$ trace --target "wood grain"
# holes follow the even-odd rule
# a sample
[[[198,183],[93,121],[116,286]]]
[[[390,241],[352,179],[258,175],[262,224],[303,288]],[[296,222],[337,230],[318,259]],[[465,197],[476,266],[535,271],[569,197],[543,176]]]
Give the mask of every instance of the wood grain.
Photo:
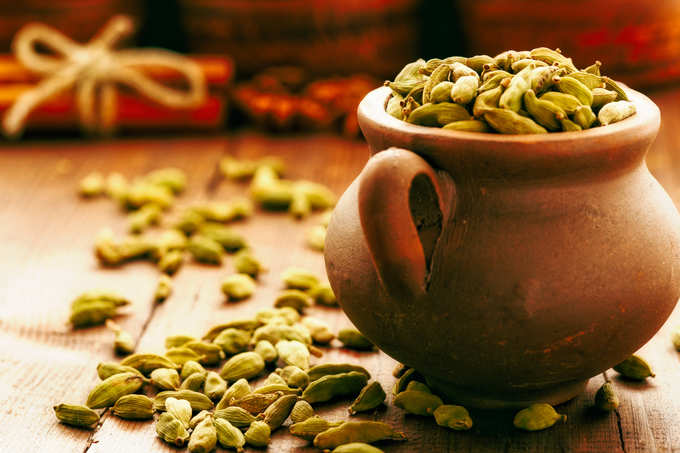
[[[232,271],[230,258],[219,268],[187,263],[175,277],[175,292],[164,304],[155,306],[151,300],[158,272],[148,263],[133,263],[116,270],[99,268],[92,253],[92,239],[100,228],[109,226],[122,233],[126,222],[116,205],[105,199],[85,201],[74,195],[77,181],[90,171],[120,171],[131,178],[161,166],[178,166],[189,174],[189,190],[178,199],[178,206],[205,199],[223,200],[246,191],[245,185],[215,179],[217,162],[224,153],[252,157],[275,154],[288,161],[290,177],[322,181],[340,193],[362,168],[368,154],[364,143],[322,135],[313,136],[271,137],[245,132],[226,137],[175,139],[129,139],[110,142],[32,142],[8,146],[0,151],[0,404],[0,443],[3,451],[98,452],[177,451],[156,439],[153,423],[123,421],[105,412],[96,431],[77,430],[56,423],[51,406],[62,401],[82,402],[97,379],[95,367],[99,361],[115,359],[111,350],[112,334],[102,327],[73,331],[65,324],[70,300],[84,290],[97,287],[117,289],[134,302],[119,323],[138,339],[138,351],[162,351],[164,337],[178,332],[199,335],[215,323],[252,314],[259,308],[269,307],[280,286],[279,273],[290,264],[301,265],[324,275],[322,255],[304,247],[305,229],[317,221],[316,215],[300,223],[282,214],[259,213],[252,219],[233,226],[248,237],[258,255],[270,270],[260,278],[254,299],[228,304],[219,291],[219,280]],[[568,416],[568,422],[541,433],[522,433],[512,428],[512,412],[471,411],[476,426],[469,432],[452,432],[437,427],[431,419],[405,415],[391,404],[359,418],[384,420],[402,429],[410,440],[405,443],[386,443],[379,446],[386,452],[528,452],[628,452],[671,451],[680,449],[680,361],[669,340],[670,331],[680,323],[680,308],[642,351],[658,375],[646,385],[622,380],[609,371],[623,403],[616,413],[602,414],[592,409],[592,397],[604,379],[600,376],[591,379],[586,392],[557,409]],[[680,201],[680,158],[674,133],[680,126],[680,90],[657,93],[654,98],[662,109],[662,130],[648,158],[649,167],[678,205]],[[358,353],[340,349],[337,344],[316,361],[349,361],[362,363],[389,393],[395,379],[390,375],[395,361],[380,353]],[[317,452],[282,428],[275,433],[269,452]],[[336,330],[350,323],[339,309],[313,307],[308,313],[326,320]],[[320,414],[335,419],[346,418],[347,400],[320,407]]]

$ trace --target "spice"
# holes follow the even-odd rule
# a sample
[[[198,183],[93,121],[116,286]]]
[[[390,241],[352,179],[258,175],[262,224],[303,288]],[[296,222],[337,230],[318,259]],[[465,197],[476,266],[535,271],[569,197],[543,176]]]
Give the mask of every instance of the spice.
[[[644,380],[648,377],[655,377],[655,375],[652,371],[650,365],[641,357],[637,355],[632,355],[624,361],[613,367],[613,369],[629,379],[638,380]]]
[[[176,418],[172,415],[166,412],[166,413],[161,414],[156,423],[156,430],[158,437],[167,442],[175,445],[181,448],[186,443],[190,436],[184,425]]]
[[[122,330],[116,323],[107,318],[106,323],[107,328],[115,333],[114,344],[114,350],[116,354],[121,355],[125,355],[133,353],[135,348],[135,342],[131,334],[126,331]]]
[[[269,426],[265,423],[261,421],[253,421],[244,435],[246,442],[250,445],[256,447],[265,447],[269,444],[270,440],[271,430]]]
[[[233,274],[227,277],[222,281],[221,288],[222,291],[229,300],[241,300],[249,298],[254,294],[256,287],[256,282],[250,275],[243,273],[236,273],[238,274]]]
[[[226,362],[220,372],[220,376],[228,382],[233,382],[242,378],[249,379],[258,375],[265,369],[265,363],[261,356],[255,352],[243,352],[233,356]]]
[[[305,400],[311,404],[315,403],[328,401],[338,397],[353,396],[358,395],[367,382],[367,378],[365,374],[354,371],[349,372],[324,376],[311,382],[305,389],[301,396]]]
[[[381,405],[385,401],[386,395],[382,387],[379,382],[373,381],[372,383],[368,384],[364,387],[351,405],[348,410],[351,415],[355,415],[357,413],[371,410]]]
[[[396,431],[389,425],[383,422],[371,421],[349,421],[320,433],[314,438],[314,446],[321,449],[327,449],[334,448],[340,445],[355,442],[371,443],[386,440],[395,440],[402,441],[407,439],[404,434]]]
[[[159,277],[156,289],[154,293],[154,302],[159,303],[164,302],[170,295],[172,293],[173,285],[172,281],[169,276],[164,274]]]
[[[118,373],[107,378],[102,381],[92,390],[88,396],[86,405],[92,409],[101,408],[111,406],[122,396],[136,392],[142,386],[144,378],[134,373]]]
[[[60,422],[72,426],[93,429],[99,421],[99,414],[88,407],[85,406],[62,403],[53,407],[55,415]]]
[[[515,415],[513,423],[517,428],[529,431],[535,431],[549,428],[559,421],[566,421],[567,416],[556,412],[553,407],[545,403],[538,403],[532,405],[527,408],[520,411]]]
[[[145,420],[153,418],[153,401],[145,395],[130,394],[123,396],[117,400],[113,406],[112,411],[115,415],[121,418],[131,420]]]
[[[599,409],[606,412],[616,410],[620,404],[618,397],[615,392],[611,382],[607,381],[600,387],[596,393],[595,398],[595,406]]]
[[[238,452],[242,452],[245,444],[245,438],[242,432],[227,420],[223,418],[219,418],[215,417],[213,421],[216,430],[217,440],[222,447],[226,449],[234,449]]]
[[[431,416],[437,408],[443,404],[443,401],[437,396],[431,393],[417,390],[406,390],[397,394],[393,401],[394,405],[403,409],[410,414],[425,416]]]
[[[374,348],[373,343],[364,336],[358,330],[354,329],[347,328],[341,330],[338,334],[338,338],[343,344],[343,346],[351,349],[362,350],[370,350]]]
[[[439,426],[447,427],[454,430],[468,430],[473,426],[473,422],[468,412],[464,407],[455,405],[446,405],[442,404],[434,410],[433,414],[435,418],[436,422]]]

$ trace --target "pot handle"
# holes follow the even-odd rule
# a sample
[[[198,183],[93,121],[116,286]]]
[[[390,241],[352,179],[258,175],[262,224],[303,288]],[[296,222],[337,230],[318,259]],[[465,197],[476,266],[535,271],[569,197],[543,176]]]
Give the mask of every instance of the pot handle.
[[[406,149],[391,148],[371,156],[362,172],[358,192],[360,222],[375,267],[382,284],[390,296],[397,298],[416,298],[426,294],[429,280],[431,257],[448,215],[448,207],[442,189],[453,189],[453,184],[442,184],[434,170],[422,157]]]

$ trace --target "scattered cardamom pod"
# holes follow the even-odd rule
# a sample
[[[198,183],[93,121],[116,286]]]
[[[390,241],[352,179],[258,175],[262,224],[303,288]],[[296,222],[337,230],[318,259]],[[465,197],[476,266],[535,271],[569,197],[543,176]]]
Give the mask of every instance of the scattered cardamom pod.
[[[168,413],[172,415],[182,423],[185,428],[189,429],[192,415],[192,409],[191,405],[189,401],[184,399],[178,399],[174,397],[168,397],[165,401],[165,408]]]
[[[544,403],[536,403],[520,411],[515,415],[513,423],[515,427],[521,429],[529,431],[536,431],[545,429],[551,427],[559,421],[566,421],[567,416],[562,414],[557,413],[551,405]]]
[[[598,119],[601,125],[604,126],[621,121],[631,116],[636,113],[636,107],[632,102],[626,101],[614,101],[616,102],[611,102],[603,106],[598,113]]]
[[[221,347],[225,354],[232,355],[246,351],[251,340],[251,332],[244,330],[233,328],[227,328],[219,333],[213,341],[213,343]]]
[[[292,423],[299,423],[304,421],[315,415],[314,409],[312,407],[307,401],[303,400],[298,400],[294,405],[291,411],[290,416]]]
[[[179,400],[185,400],[189,402],[193,411],[209,410],[214,408],[214,403],[205,395],[196,391],[185,389],[178,390],[170,390],[161,392],[156,395],[154,399],[154,409],[157,411],[165,411],[166,409],[165,403],[168,398],[172,397]]]
[[[198,228],[198,233],[219,243],[227,252],[232,253],[236,252],[247,247],[247,242],[243,235],[222,224],[213,222],[203,222]]]
[[[157,368],[151,372],[150,379],[151,377],[151,383],[161,390],[177,390],[180,385],[180,377],[176,369],[172,368]]]
[[[221,399],[216,406],[216,410],[222,409],[228,407],[230,404],[232,399],[237,400],[251,393],[251,388],[248,382],[245,378],[239,379],[230,386],[229,386],[227,390]]]
[[[652,371],[650,365],[641,357],[635,354],[613,367],[613,369],[627,378],[637,380],[644,380],[649,377],[655,377],[655,375]]]
[[[133,394],[129,394],[118,399],[113,406],[112,411],[115,415],[123,419],[132,420],[145,420],[153,418],[153,401],[145,395]]]
[[[144,384],[144,378],[134,373],[117,373],[105,379],[95,386],[88,396],[86,405],[92,409],[101,408],[111,406],[122,396],[136,392]]]
[[[221,288],[222,291],[229,300],[241,300],[246,299],[252,296],[256,289],[256,282],[250,275],[243,273],[236,273],[238,274],[233,274],[227,277],[222,281]]]
[[[220,265],[221,263],[224,252],[222,245],[214,240],[200,234],[196,234],[191,237],[188,243],[187,248],[188,250],[196,261],[207,264]]]
[[[261,262],[247,249],[239,251],[234,257],[233,264],[235,271],[242,274],[246,274],[256,279],[261,272],[265,271],[265,269]]]
[[[217,434],[215,425],[214,425],[212,416],[208,416],[196,426],[191,433],[188,445],[188,451],[192,453],[207,453],[212,451],[215,449],[217,442]]]
[[[207,418],[212,417],[214,417],[213,413],[207,410],[203,410],[194,416],[190,418],[189,424],[189,428],[193,430],[194,429],[203,421]]]
[[[200,374],[204,374],[208,372],[205,369],[200,363],[195,361],[190,360],[186,361],[182,367],[180,375],[182,380],[186,379],[192,375],[197,373]]]
[[[226,381],[221,378],[218,373],[210,370],[207,374],[204,385],[204,393],[212,400],[218,400],[222,398],[227,389],[227,385]]]
[[[372,350],[374,347],[373,343],[369,340],[362,334],[358,330],[350,328],[340,330],[338,334],[338,339],[342,342],[344,347],[357,350]]]
[[[156,303],[160,303],[166,300],[170,295],[172,293],[173,285],[171,278],[167,274],[163,274],[159,277],[156,289],[154,293],[154,300]]]
[[[235,355],[226,362],[220,372],[220,376],[228,382],[234,382],[241,378],[250,379],[262,373],[265,367],[265,363],[261,356],[255,352],[250,351],[248,352],[243,352]]]
[[[298,399],[297,394],[292,394],[290,395],[284,395],[279,398],[264,410],[263,415],[264,416],[263,421],[269,426],[271,431],[278,429],[288,417],[290,415],[293,408]]]
[[[283,395],[282,391],[269,394],[257,393],[252,393],[244,396],[237,400],[233,399],[229,405],[243,408],[254,415],[259,414]]]
[[[139,375],[141,377],[142,375],[140,371],[134,368],[127,366],[122,365],[114,362],[100,362],[97,367],[97,373],[100,379],[104,380],[111,376],[121,373],[131,373]]]
[[[337,307],[338,305],[337,300],[333,291],[329,284],[322,284],[316,286],[308,291],[308,293],[314,300],[318,304],[326,306]]]
[[[340,426],[344,421],[330,422],[318,416],[314,415],[314,416],[309,417],[303,421],[297,422],[293,424],[289,427],[289,432],[293,435],[311,441],[320,433],[334,427]]]
[[[330,327],[325,322],[320,319],[311,317],[304,317],[301,322],[309,331],[313,341],[317,344],[326,345],[330,343],[336,336],[330,331]]]
[[[196,372],[184,379],[180,387],[182,389],[191,390],[196,392],[200,392],[204,385],[207,375],[207,370],[202,372]]]
[[[163,168],[152,171],[145,176],[144,180],[149,183],[154,185],[165,186],[173,192],[175,193],[179,193],[185,190],[186,186],[186,176],[184,172],[177,168],[167,167],[169,168]]]
[[[430,388],[425,384],[416,380],[412,380],[407,385],[405,390],[414,390],[428,393],[432,393]]]
[[[97,172],[92,172],[84,177],[80,182],[78,191],[80,195],[87,198],[94,197],[98,196],[104,193],[105,187],[105,182],[103,177],[101,173]]]
[[[120,364],[125,366],[129,366],[138,370],[145,375],[149,375],[154,369],[161,368],[179,368],[178,365],[168,358],[166,357],[151,353],[135,353],[123,359]]]
[[[315,403],[328,401],[338,397],[355,397],[367,383],[367,376],[361,372],[351,371],[349,372],[324,376],[311,382],[305,389],[301,396],[305,400],[311,404]]]
[[[310,383],[310,378],[306,371],[294,365],[290,365],[280,369],[275,370],[282,378],[288,386],[298,388],[304,388]]]
[[[60,422],[71,426],[92,429],[99,423],[99,416],[97,412],[86,406],[61,403],[53,407],[55,415]]]
[[[193,350],[185,346],[176,347],[166,350],[165,356],[169,359],[175,364],[174,368],[179,368],[185,363],[190,360],[199,362],[203,359],[203,355],[199,354]]]
[[[309,369],[310,352],[306,344],[300,342],[295,340],[282,340],[277,342],[275,346],[279,357],[286,365],[292,365],[304,370]]]
[[[252,422],[247,430],[244,434],[245,439],[248,444],[254,447],[265,447],[269,444],[270,440],[271,430],[269,426],[264,422],[255,420],[257,421]]]
[[[433,414],[435,418],[436,422],[439,426],[447,427],[454,430],[469,430],[473,426],[473,422],[468,412],[464,407],[455,405],[448,405],[442,404],[434,410]]]
[[[618,398],[611,383],[607,381],[600,387],[596,393],[595,398],[595,406],[599,409],[606,412],[612,411],[617,409],[620,403]]]
[[[127,355],[133,353],[135,348],[135,342],[131,334],[126,331],[122,330],[123,329],[110,319],[107,319],[105,322],[107,328],[115,333],[114,344],[114,350],[116,354],[121,355]]]
[[[238,319],[232,321],[214,326],[204,335],[203,335],[202,339],[206,341],[213,341],[222,331],[227,329],[232,328],[249,331],[253,331],[261,325],[260,321],[252,319]]]
[[[180,421],[170,414],[168,412],[161,414],[156,423],[156,430],[158,437],[168,443],[181,447],[186,443],[190,436],[189,433],[185,427]]]
[[[380,449],[371,445],[361,442],[351,442],[353,443],[344,444],[337,447],[333,449],[331,453],[382,453],[384,452]]]
[[[351,416],[357,413],[371,410],[381,405],[385,400],[386,394],[378,381],[373,381],[372,383],[368,384],[364,387],[351,405],[348,410]]]
[[[319,225],[315,225],[308,230],[306,236],[306,244],[313,250],[323,252],[325,248],[325,243],[327,231],[326,227]]]
[[[282,340],[294,340],[306,344],[311,344],[312,340],[308,330],[302,331],[299,329],[289,325],[281,324],[272,324],[270,323],[256,329],[254,333],[251,341],[256,342],[262,340],[266,340],[275,345],[277,343]]]
[[[182,346],[189,349],[190,349],[203,358],[199,359],[199,363],[208,366],[217,366],[225,357],[222,347],[216,344],[203,341],[189,341]]]
[[[254,351],[260,355],[266,363],[274,363],[278,358],[278,354],[275,347],[272,344],[272,343],[266,340],[260,340],[255,344]]]
[[[179,250],[170,250],[162,255],[158,262],[158,269],[162,272],[168,275],[173,275],[180,268],[184,261],[184,253]]]
[[[285,380],[278,374],[275,372],[271,372],[268,376],[263,383],[263,386],[266,386],[274,384],[275,385],[282,385],[287,386],[287,384]]]
[[[316,365],[308,370],[307,372],[310,382],[315,381],[325,376],[330,375],[352,372],[358,372],[364,374],[367,380],[371,377],[369,372],[364,367],[357,365],[346,363],[325,363],[323,364]]]
[[[371,443],[386,440],[391,440],[402,441],[406,440],[406,436],[402,433],[396,431],[389,425],[383,422],[371,421],[347,421],[336,427],[330,428],[316,435],[313,442],[315,447],[321,449],[330,449],[345,444],[356,442]]]
[[[238,452],[242,452],[246,441],[244,436],[240,429],[237,428],[226,419],[215,417],[213,421],[216,430],[217,440],[222,447],[226,449],[234,449]]]
[[[152,225],[158,224],[161,218],[162,210],[158,205],[152,204],[145,204],[137,210],[128,214],[128,228],[130,233],[137,234],[141,233]]]
[[[405,410],[407,412],[416,415],[427,416],[431,416],[437,408],[443,404],[443,401],[437,396],[431,393],[415,390],[406,390],[397,394],[393,401],[394,405]]]
[[[223,419],[228,421],[237,428],[247,428],[257,419],[249,411],[237,406],[230,406],[215,410],[214,415],[215,419]]]

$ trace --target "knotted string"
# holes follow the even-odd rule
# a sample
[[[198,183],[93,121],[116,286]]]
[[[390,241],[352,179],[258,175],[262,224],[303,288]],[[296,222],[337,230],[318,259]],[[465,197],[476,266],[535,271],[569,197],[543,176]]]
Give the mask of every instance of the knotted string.
[[[16,58],[28,69],[45,76],[36,87],[20,95],[3,117],[2,128],[8,137],[15,138],[21,135],[31,112],[42,103],[70,89],[74,89],[77,109],[82,127],[89,133],[111,134],[115,126],[117,99],[117,84],[124,85],[163,106],[174,109],[195,108],[204,102],[206,95],[206,84],[203,71],[194,61],[173,52],[157,49],[114,50],[114,45],[134,31],[132,20],[126,16],[114,16],[89,43],[82,45],[73,41],[55,29],[43,24],[28,24],[17,32],[12,45]],[[150,65],[167,67],[182,73],[189,85],[185,91],[166,87],[145,75],[142,68]],[[55,55],[39,54],[35,49],[36,43],[49,48]]]

